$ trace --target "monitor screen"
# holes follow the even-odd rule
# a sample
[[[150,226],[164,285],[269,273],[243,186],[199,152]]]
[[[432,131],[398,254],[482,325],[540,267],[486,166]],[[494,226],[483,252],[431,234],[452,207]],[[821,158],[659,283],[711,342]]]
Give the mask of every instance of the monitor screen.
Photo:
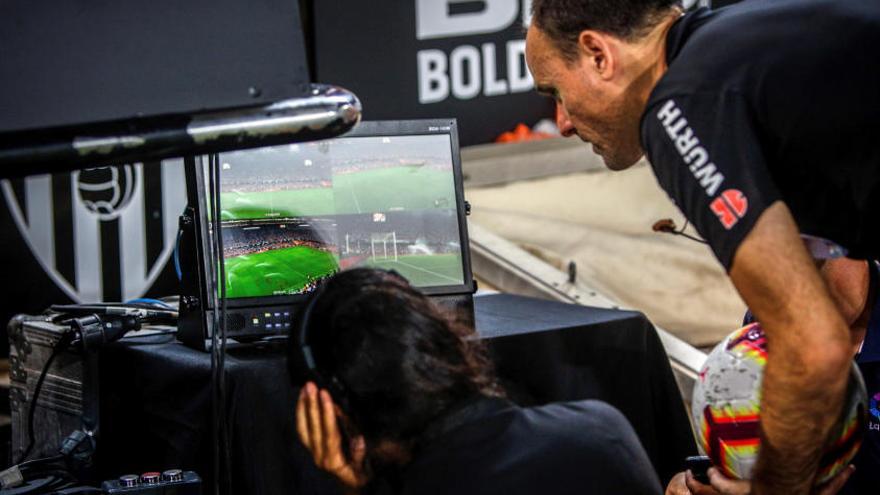
[[[433,134],[348,136],[335,139],[220,153],[220,205],[227,299],[293,295],[309,292],[324,278],[342,269],[364,266],[393,269],[419,288],[464,286],[466,279],[453,153],[454,142],[449,132]]]

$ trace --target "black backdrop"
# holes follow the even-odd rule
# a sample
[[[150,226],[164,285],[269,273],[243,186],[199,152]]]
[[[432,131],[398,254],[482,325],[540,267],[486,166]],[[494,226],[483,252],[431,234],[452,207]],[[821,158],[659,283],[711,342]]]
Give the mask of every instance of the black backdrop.
[[[494,81],[507,80],[507,43],[523,40],[522,0],[497,0],[490,3],[508,5],[506,12],[516,11],[510,21],[493,31],[478,34],[449,36],[429,35],[417,40],[416,0],[369,2],[358,0],[299,0],[312,79],[349,87],[364,101],[366,119],[433,117],[458,117],[462,144],[484,143],[521,121],[529,123],[553,113],[550,101],[528,91],[486,96],[484,50],[495,53]],[[34,178],[14,180],[0,191],[0,268],[5,280],[0,286],[0,357],[9,354],[4,323],[15,313],[37,313],[52,303],[70,303],[76,284],[77,265],[81,276],[90,275],[93,284],[78,291],[82,301],[123,299],[125,295],[159,296],[178,292],[173,266],[167,254],[168,243],[173,241],[167,229],[159,236],[157,224],[176,214],[173,210],[182,208],[183,193],[169,194],[174,181],[158,179],[153,167],[145,167],[133,186],[143,195],[126,204],[123,197],[116,206],[120,211],[128,204],[143,205],[143,211],[126,217],[95,219],[99,226],[83,233],[75,218],[84,218],[77,174],[59,174],[27,186]],[[418,102],[418,51],[427,50],[431,58],[445,58],[447,65],[458,48],[462,60],[479,56],[481,88],[471,99],[460,99],[451,93],[441,101],[422,104]],[[132,283],[124,264],[131,261],[131,252],[124,248],[136,229],[143,228],[145,262],[133,268],[142,272],[162,266],[149,285]],[[31,213],[43,212],[32,221],[15,221],[13,203],[26,206],[29,187],[49,191],[40,202],[31,202]],[[488,1],[449,2],[449,16],[480,15]],[[26,241],[28,226],[41,224],[51,236],[35,243]],[[100,263],[76,261],[85,254],[100,254]],[[72,287],[62,290],[59,280],[67,280]],[[114,178],[118,185],[124,186],[123,173]],[[54,245],[54,254],[48,255],[47,243]],[[729,4],[730,0],[715,0],[714,5]],[[229,60],[229,70],[235,71],[235,60]],[[83,272],[91,265],[96,273]],[[443,5],[444,0],[430,0]]]
[[[304,38],[300,28],[298,5],[290,0],[264,0],[256,3],[231,0],[74,0],[59,2],[33,0],[0,2],[0,80],[4,81],[0,98],[0,133],[102,122],[264,104],[304,94],[309,77],[306,66]]]

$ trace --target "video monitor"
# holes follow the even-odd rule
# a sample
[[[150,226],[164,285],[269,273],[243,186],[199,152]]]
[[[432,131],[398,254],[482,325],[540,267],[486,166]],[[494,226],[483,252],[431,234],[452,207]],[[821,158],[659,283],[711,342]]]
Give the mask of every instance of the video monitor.
[[[340,270],[365,266],[395,270],[427,294],[471,293],[472,281],[468,256],[456,128],[453,120],[364,122],[346,135],[332,139],[223,153],[219,154],[220,214],[227,299],[231,302],[304,294],[314,289],[322,279]],[[207,160],[202,160],[203,178],[208,177]]]

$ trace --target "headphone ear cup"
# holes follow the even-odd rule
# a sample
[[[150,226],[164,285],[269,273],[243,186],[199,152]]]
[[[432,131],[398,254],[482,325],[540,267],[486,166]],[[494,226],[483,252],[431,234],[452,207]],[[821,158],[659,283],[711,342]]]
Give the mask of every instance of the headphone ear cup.
[[[333,400],[346,414],[350,413],[349,405],[345,388],[334,375],[326,375],[320,371],[311,349],[307,344],[299,347],[301,351],[300,358],[302,364],[306,381],[313,381],[318,388],[329,392]]]
[[[326,387],[334,401],[346,415],[352,416],[348,397],[342,384],[333,376]]]
[[[350,416],[351,412],[345,388],[337,378],[331,374],[326,376],[320,371],[320,366],[311,346],[309,337],[311,314],[324,289],[323,283],[316,289],[302,308],[295,327],[295,332],[292,337],[297,339],[296,344],[300,350],[299,355],[309,380],[313,381],[319,388],[329,392],[334,402],[345,414]]]

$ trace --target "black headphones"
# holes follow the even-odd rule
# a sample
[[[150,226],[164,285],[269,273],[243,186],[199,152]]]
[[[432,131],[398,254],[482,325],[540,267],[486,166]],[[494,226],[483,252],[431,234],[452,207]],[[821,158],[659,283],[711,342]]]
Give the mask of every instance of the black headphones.
[[[328,391],[336,404],[347,414],[351,413],[346,389],[340,380],[333,374],[327,373],[320,370],[309,342],[309,332],[311,315],[317,302],[323,294],[326,282],[321,282],[309,298],[302,310],[295,329],[295,334],[302,359],[310,380],[315,382],[318,387]]]
[[[293,333],[304,366],[310,380],[314,381],[318,387],[328,391],[336,404],[348,415],[352,415],[348,390],[340,379],[333,374],[321,371],[320,364],[316,361],[314,352],[310,344],[310,326],[311,316],[318,301],[325,292],[327,283],[326,279],[321,281],[309,297],[302,309]],[[409,286],[407,279],[394,270],[374,269],[385,273]],[[408,289],[415,292],[413,288]]]

